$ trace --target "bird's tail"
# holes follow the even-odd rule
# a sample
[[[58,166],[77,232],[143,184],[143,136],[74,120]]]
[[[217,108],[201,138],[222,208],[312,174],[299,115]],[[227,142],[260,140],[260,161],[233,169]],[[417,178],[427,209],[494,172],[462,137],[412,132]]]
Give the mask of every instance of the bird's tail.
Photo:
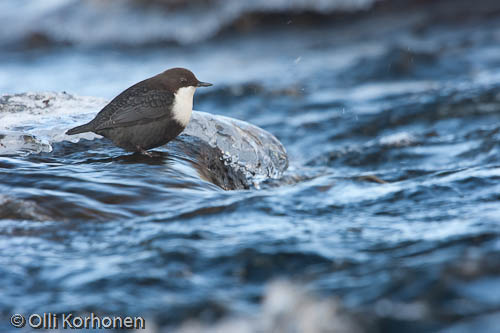
[[[81,125],[68,130],[66,133],[68,135],[72,135],[81,133],[88,132],[92,130],[92,126],[90,123],[86,123],[88,124]]]

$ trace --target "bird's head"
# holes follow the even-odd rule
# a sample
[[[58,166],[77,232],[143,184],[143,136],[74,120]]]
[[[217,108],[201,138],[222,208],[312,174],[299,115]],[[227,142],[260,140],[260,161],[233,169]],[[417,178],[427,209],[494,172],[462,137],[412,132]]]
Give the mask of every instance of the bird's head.
[[[162,78],[170,89],[175,93],[178,89],[183,88],[193,87],[195,89],[199,87],[207,87],[213,85],[210,83],[199,81],[196,77],[190,70],[183,68],[172,68],[165,71],[161,74]]]

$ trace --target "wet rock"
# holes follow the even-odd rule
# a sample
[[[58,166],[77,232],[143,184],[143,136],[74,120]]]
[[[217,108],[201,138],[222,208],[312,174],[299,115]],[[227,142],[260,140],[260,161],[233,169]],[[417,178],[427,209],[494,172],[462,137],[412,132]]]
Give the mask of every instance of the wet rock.
[[[279,178],[289,165],[285,148],[281,144],[273,135],[251,124],[231,118],[194,111],[190,123],[184,132],[177,139],[165,146],[167,152],[172,151],[177,158],[189,161],[200,177],[226,190],[247,188],[269,178]],[[77,146],[80,139],[101,140],[101,136],[91,133],[85,133],[74,136],[64,135],[66,129],[89,120],[106,104],[106,100],[90,97],[81,97],[63,93],[24,93],[0,97],[0,120],[3,126],[0,130],[0,155],[9,155],[51,152],[55,146],[60,146],[63,141],[71,141]],[[58,154],[62,151],[68,152],[68,149],[58,149]],[[79,150],[76,146],[72,151]],[[123,151],[124,155],[129,154]]]
[[[0,195],[0,219],[9,220],[7,219],[18,220],[34,220],[41,221],[50,220],[46,212],[37,203],[32,201],[13,198],[9,197],[5,195]]]

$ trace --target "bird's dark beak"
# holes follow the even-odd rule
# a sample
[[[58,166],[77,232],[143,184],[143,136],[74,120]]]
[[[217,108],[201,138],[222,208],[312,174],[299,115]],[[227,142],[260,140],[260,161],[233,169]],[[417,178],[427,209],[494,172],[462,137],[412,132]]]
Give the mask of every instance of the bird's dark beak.
[[[211,83],[203,82],[199,81],[197,85],[197,87],[208,87],[213,85]]]

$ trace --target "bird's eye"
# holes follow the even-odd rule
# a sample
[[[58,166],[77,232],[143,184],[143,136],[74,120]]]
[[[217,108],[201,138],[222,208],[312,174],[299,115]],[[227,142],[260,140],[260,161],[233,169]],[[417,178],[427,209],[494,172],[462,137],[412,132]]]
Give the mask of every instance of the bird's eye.
[[[181,77],[180,80],[182,83],[186,83],[187,81],[188,80],[184,77]]]

